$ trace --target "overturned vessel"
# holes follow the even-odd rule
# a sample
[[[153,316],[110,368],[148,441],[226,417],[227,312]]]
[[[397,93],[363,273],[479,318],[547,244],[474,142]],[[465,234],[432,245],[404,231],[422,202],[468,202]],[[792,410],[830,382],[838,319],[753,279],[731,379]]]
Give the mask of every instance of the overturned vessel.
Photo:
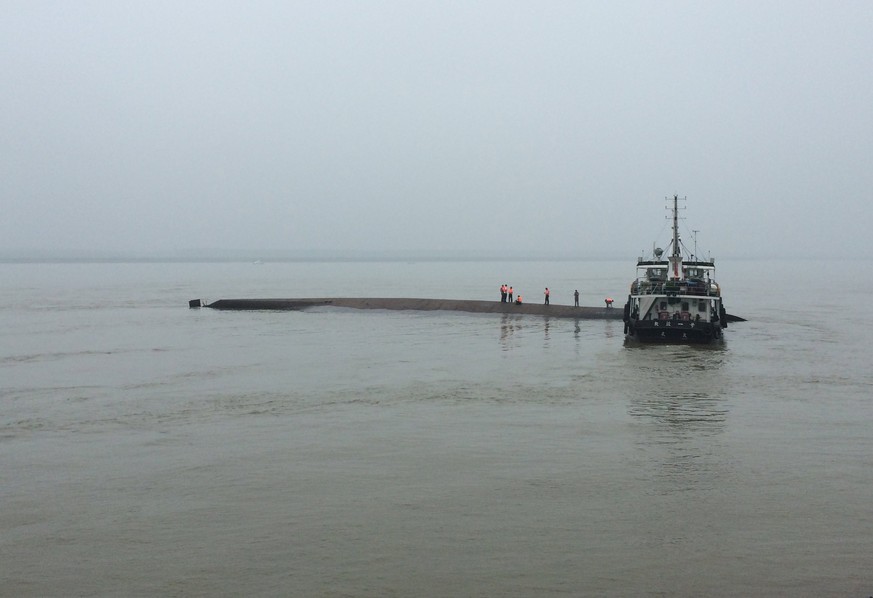
[[[625,335],[630,339],[646,342],[711,342],[723,339],[723,329],[727,327],[728,321],[719,286],[715,279],[715,265],[713,259],[700,259],[695,253],[691,253],[680,241],[678,226],[678,194],[669,199],[672,203],[672,239],[665,259],[665,250],[654,248],[651,256],[641,256],[637,263],[637,276],[631,285],[630,292],[623,314]]]
[[[518,304],[489,301],[413,298],[329,297],[331,298],[279,298],[257,299],[221,299],[210,303],[200,299],[189,300],[189,308],[206,307],[221,310],[240,310],[299,311],[311,308],[326,307],[361,309],[426,311],[449,311],[473,313],[496,313],[518,315],[539,315],[549,317],[584,319],[619,319],[620,311],[607,307],[573,307],[566,305]]]

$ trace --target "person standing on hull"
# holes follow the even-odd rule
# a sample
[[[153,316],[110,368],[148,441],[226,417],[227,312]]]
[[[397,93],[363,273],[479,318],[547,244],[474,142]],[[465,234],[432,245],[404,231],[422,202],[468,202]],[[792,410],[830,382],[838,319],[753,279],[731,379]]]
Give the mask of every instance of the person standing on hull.
[[[511,285],[508,290],[508,301],[511,303],[513,300],[513,288]]]
[[[545,298],[544,303],[545,305],[549,305],[550,293],[549,289],[550,288],[546,287],[544,292],[544,296]]]
[[[505,284],[504,284],[500,286],[501,303],[505,303],[507,299],[507,288]]]
[[[574,293],[574,303],[575,307],[579,307],[579,292],[577,288]]]

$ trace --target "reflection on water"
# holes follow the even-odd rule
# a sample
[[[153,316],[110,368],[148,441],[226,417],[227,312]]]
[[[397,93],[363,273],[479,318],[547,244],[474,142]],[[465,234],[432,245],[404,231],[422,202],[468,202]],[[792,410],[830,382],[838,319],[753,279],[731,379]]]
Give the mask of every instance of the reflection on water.
[[[500,343],[504,351],[505,350],[509,350],[514,346],[513,339],[514,335],[522,329],[521,318],[523,316],[505,313],[501,315],[500,332]]]
[[[525,326],[523,322],[524,316],[503,313],[501,316],[500,327],[500,344],[504,350],[509,350],[518,346],[520,339],[520,333]],[[543,341],[543,347],[548,349],[551,339],[551,318],[547,317],[542,319]],[[533,325],[528,324],[528,331],[537,329],[540,321],[536,321]],[[576,333],[578,333],[579,329],[577,321]],[[529,324],[532,319],[527,319]]]
[[[727,424],[727,383],[722,369],[727,355],[722,346],[653,345],[625,345],[626,369],[634,374],[628,388],[628,412],[638,428],[636,442],[649,466],[654,491],[663,494],[711,488],[725,472],[726,466],[721,454],[718,436],[723,433]]]
[[[671,390],[669,395],[666,393],[632,399],[629,414],[634,417],[643,417],[650,418],[653,424],[677,438],[689,437],[702,434],[714,434],[722,432],[726,422],[727,410],[721,407],[719,399],[702,392],[675,390]]]

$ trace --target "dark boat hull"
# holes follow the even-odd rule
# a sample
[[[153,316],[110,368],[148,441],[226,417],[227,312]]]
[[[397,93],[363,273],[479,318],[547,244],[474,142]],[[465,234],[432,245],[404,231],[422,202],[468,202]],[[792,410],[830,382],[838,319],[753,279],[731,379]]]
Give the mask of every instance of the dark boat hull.
[[[679,342],[684,343],[708,343],[720,340],[722,336],[722,329],[718,323],[694,321],[670,320],[640,320],[626,323],[626,333],[629,338],[642,342],[663,343]]]

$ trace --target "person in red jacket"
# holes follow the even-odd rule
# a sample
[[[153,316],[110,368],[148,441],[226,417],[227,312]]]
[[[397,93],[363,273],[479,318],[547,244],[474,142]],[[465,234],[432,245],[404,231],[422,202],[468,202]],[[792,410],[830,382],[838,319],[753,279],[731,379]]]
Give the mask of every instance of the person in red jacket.
[[[549,289],[550,288],[546,287],[544,292],[545,302],[544,300],[545,305],[549,305],[550,293]]]

